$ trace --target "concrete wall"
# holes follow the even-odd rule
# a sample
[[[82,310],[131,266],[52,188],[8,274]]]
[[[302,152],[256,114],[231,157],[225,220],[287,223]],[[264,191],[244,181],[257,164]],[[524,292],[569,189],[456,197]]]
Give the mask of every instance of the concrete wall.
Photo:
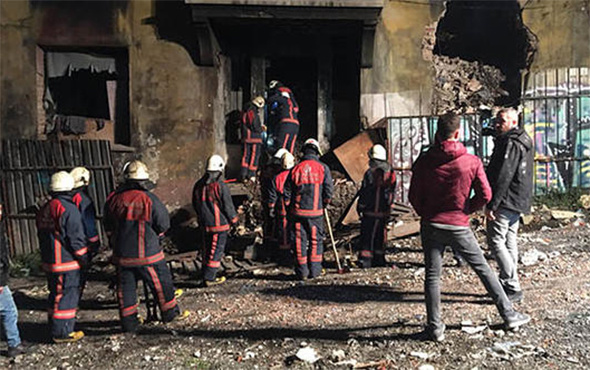
[[[361,114],[370,124],[385,116],[399,116],[423,114],[429,114],[432,85],[432,71],[429,62],[424,60],[422,56],[422,41],[428,26],[438,19],[442,6],[438,1],[432,3],[427,0],[409,2],[394,0],[385,3],[376,31],[374,49],[373,68],[362,70],[361,79]]]
[[[590,67],[590,0],[564,0],[560,1],[546,0],[532,0],[526,2],[523,12],[523,21],[539,39],[539,48],[531,69],[536,71],[554,68],[581,67]]]
[[[146,20],[155,19],[156,3],[149,1],[79,2],[53,3],[31,6],[29,1],[1,1],[1,65],[2,69],[0,122],[2,138],[35,138],[37,133],[37,100],[42,91],[36,89],[36,46],[120,47],[128,49],[129,65],[131,143],[136,149],[136,155],[147,163],[151,175],[158,183],[157,192],[172,209],[189,204],[192,185],[202,173],[206,159],[215,149],[223,135],[215,127],[223,127],[223,122],[215,123],[215,103],[217,91],[217,67],[197,67],[185,48],[178,43],[160,39],[157,26]],[[223,121],[223,112],[216,116]]]

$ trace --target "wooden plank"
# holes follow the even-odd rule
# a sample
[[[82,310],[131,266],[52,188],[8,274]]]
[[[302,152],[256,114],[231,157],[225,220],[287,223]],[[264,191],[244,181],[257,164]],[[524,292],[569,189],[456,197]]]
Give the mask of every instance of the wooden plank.
[[[332,151],[344,168],[348,175],[354,182],[361,182],[365,172],[368,168],[369,159],[368,154],[369,149],[377,142],[374,138],[375,135],[371,135],[369,130],[357,135]]]

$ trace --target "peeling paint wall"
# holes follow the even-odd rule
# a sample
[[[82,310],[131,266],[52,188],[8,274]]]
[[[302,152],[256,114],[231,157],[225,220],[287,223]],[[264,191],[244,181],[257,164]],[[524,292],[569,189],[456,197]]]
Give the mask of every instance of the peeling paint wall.
[[[214,111],[223,107],[214,103],[217,97],[218,67],[197,67],[186,49],[177,43],[160,39],[157,26],[149,21],[157,15],[154,1],[68,2],[39,2],[35,5],[28,1],[1,1],[1,65],[2,69],[1,94],[1,138],[34,138],[37,134],[37,98],[43,91],[36,88],[36,45],[59,47],[118,47],[128,49],[129,69],[131,144],[137,149],[134,155],[145,161],[152,177],[159,184],[156,192],[171,209],[189,205],[193,183],[203,172],[207,157],[217,150],[225,150],[223,143],[223,114]]]
[[[430,101],[432,85],[432,72],[430,64],[422,58],[422,41],[427,28],[437,19],[442,10],[442,3],[425,0],[408,2],[399,0],[387,1],[381,13],[381,18],[376,30],[374,49],[373,68],[361,70],[361,116],[370,124],[386,116],[398,116],[426,114],[430,113]]]
[[[590,0],[563,0],[559,1],[549,0],[531,0],[526,2],[523,9],[523,21],[539,39],[539,48],[532,66],[532,72],[546,69],[590,66]]]

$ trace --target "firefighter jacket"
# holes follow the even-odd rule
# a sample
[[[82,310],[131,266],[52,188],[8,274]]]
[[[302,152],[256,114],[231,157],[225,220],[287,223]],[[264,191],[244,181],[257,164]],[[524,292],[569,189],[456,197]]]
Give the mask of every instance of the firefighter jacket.
[[[330,202],[333,192],[333,183],[330,171],[327,165],[321,162],[316,154],[307,153],[302,159],[302,161],[293,168],[284,185],[284,192],[285,204],[292,216],[309,218],[323,216],[323,207]]]
[[[268,99],[268,105],[270,108],[270,117],[273,128],[283,123],[291,123],[299,126],[298,114],[299,108],[292,92],[288,87],[280,87]]]
[[[96,227],[95,212],[95,207],[93,201],[83,188],[78,189],[72,199],[81,213],[84,229],[87,240],[88,245],[96,243],[99,241],[99,237],[98,232]]]
[[[288,176],[291,170],[284,170],[276,175],[271,183],[269,191],[268,204],[269,209],[276,209],[277,215],[284,217],[287,215],[287,212],[284,200],[284,186]]]
[[[128,181],[108,196],[104,211],[104,223],[106,231],[110,234],[111,246],[113,250],[113,263],[122,266],[129,267],[149,265],[164,259],[164,254],[160,244],[160,239],[169,228],[170,222],[168,211],[159,199],[145,188],[142,182],[134,181]]]
[[[203,177],[196,183],[193,189],[193,194],[192,203],[198,217],[199,224],[204,227],[206,232],[221,232],[230,230],[230,223],[235,224],[238,220],[229,189],[226,184],[222,181],[221,173],[207,171]]]
[[[58,193],[53,195],[51,200],[44,205],[39,211],[37,215],[36,221],[43,265],[43,269],[47,272],[54,273],[61,273],[80,269],[80,262],[86,264],[88,249],[81,215],[73,201],[70,193]]]
[[[259,182],[260,180],[261,198],[264,206],[268,205],[268,199],[269,199],[273,181],[276,175],[281,172],[282,167],[278,159],[272,157],[267,164],[262,167]]]
[[[241,125],[242,143],[262,143],[262,123],[260,117],[258,113],[258,109],[255,105],[250,102],[245,109],[242,115],[241,120]]]
[[[359,199],[357,205],[357,212],[363,216],[383,218],[389,217],[391,207],[395,193],[396,178],[395,173],[387,161],[371,160],[370,167],[365,173],[359,193]]]
[[[492,189],[492,199],[486,207],[494,211],[499,208],[503,208],[520,213],[529,214],[533,191],[534,152],[532,139],[522,128],[515,128],[499,136],[495,140],[494,149],[486,173]]]

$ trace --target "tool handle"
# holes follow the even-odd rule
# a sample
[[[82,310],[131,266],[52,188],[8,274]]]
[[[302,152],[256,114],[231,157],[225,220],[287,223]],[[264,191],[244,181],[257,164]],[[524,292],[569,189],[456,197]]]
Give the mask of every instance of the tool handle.
[[[333,235],[333,233],[329,216],[327,209],[324,208],[324,213],[326,220],[331,241],[337,264],[338,270],[341,271],[342,269],[339,259],[338,253],[336,247]]]

